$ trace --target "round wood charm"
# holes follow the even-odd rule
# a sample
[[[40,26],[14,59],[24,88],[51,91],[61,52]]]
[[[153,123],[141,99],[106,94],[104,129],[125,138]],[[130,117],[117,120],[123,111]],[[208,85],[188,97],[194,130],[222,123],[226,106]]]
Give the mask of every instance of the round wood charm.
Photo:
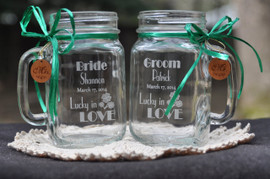
[[[50,79],[51,75],[51,66],[49,62],[45,60],[41,59],[36,61],[32,64],[30,72],[33,79],[39,83],[44,83]]]
[[[221,60],[217,58],[214,58],[210,61],[208,69],[210,74],[214,79],[218,80],[222,80],[227,78],[231,71],[231,66],[229,62],[230,61],[225,60]]]

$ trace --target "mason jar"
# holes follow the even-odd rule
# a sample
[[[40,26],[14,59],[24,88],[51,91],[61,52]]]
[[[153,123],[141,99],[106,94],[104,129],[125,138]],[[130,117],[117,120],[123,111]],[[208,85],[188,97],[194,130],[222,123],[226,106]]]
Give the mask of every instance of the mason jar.
[[[59,147],[70,148],[92,147],[109,143],[122,139],[125,132],[126,118],[125,79],[125,67],[124,50],[118,39],[119,31],[117,25],[118,20],[117,13],[113,12],[93,11],[87,11],[83,12],[73,12],[75,24],[75,40],[72,49],[66,54],[60,54],[71,42],[70,35],[73,33],[69,14],[66,12],[62,12],[57,29],[65,29],[60,31],[55,35],[58,40],[59,64],[58,70],[59,74],[57,83],[58,87],[54,92],[51,87],[52,79],[45,82],[45,101],[46,109],[44,113],[38,114],[33,114],[30,109],[28,99],[28,76],[29,64],[36,59],[37,54],[42,51],[42,58],[52,64],[53,49],[52,46],[34,48],[24,53],[20,61],[18,79],[18,96],[20,112],[24,120],[33,125],[39,126],[46,125],[48,133],[54,144]],[[56,94],[56,111],[52,116],[50,113],[50,94]],[[50,15],[50,27],[52,27],[55,20],[56,14]]]
[[[152,11],[143,11],[138,14],[139,24],[137,31],[139,37],[131,51],[130,74],[130,101],[129,110],[130,130],[133,136],[142,143],[150,145],[167,146],[173,146],[192,145],[197,146],[205,144],[207,142],[210,129],[210,124],[219,124],[227,122],[234,114],[236,103],[237,90],[236,67],[233,57],[224,49],[220,52],[231,56],[228,60],[231,71],[228,77],[228,92],[227,103],[225,111],[221,114],[212,113],[210,109],[211,93],[211,82],[212,78],[209,73],[209,64],[214,58],[203,53],[200,57],[201,48],[200,44],[192,43],[189,38],[185,28],[187,24],[191,23],[195,24],[207,33],[206,27],[205,12],[170,10],[156,10]],[[199,61],[187,80],[182,90],[176,99],[168,115],[164,114],[174,94],[180,84],[187,74],[199,56],[200,58]],[[219,51],[219,47],[210,44],[205,46],[210,50]]]

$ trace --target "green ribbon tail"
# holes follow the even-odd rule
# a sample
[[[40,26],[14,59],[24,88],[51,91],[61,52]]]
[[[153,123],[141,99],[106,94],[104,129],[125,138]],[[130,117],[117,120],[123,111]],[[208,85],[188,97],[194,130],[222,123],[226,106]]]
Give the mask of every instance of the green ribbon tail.
[[[240,59],[239,55],[238,54],[231,45],[228,44],[225,40],[221,40],[226,46],[230,48],[236,57],[238,61],[240,67],[241,75],[241,82],[239,92],[237,98],[240,99],[240,95],[241,96],[244,84],[244,70],[242,62]]]
[[[51,40],[51,41],[53,48],[53,53],[52,68],[52,72],[50,82],[49,100],[49,111],[51,118],[51,119],[53,122],[55,121],[54,116],[56,117],[57,115],[57,104],[56,96],[58,88],[58,79],[59,71],[58,73],[59,68],[58,53],[58,43],[56,38],[54,36]]]
[[[184,77],[182,81],[175,92],[166,110],[165,115],[168,115],[172,108],[177,98],[177,97],[182,90],[183,88],[186,83],[186,82],[194,70],[201,58],[203,51],[202,49],[201,49],[199,54],[197,58],[189,70]]]
[[[41,95],[40,90],[38,83],[39,82],[34,81],[34,86],[35,84],[36,91],[40,106],[41,106],[43,112],[46,113],[47,111],[46,105],[45,104],[43,100]]]
[[[252,49],[256,56],[259,64],[260,70],[262,73],[263,71],[263,67],[261,59],[258,53],[253,46],[244,40],[240,38],[233,36],[228,36],[228,38],[230,38],[235,39],[244,43],[250,47]]]
[[[38,99],[40,106],[41,107],[43,112],[46,113],[47,111],[46,105],[45,104],[42,98],[38,82],[37,83],[34,79],[34,84],[36,91]],[[32,61],[34,62],[38,59],[38,55],[35,53],[32,54],[35,56],[35,60]],[[37,47],[39,46],[40,42],[38,42],[36,46]]]

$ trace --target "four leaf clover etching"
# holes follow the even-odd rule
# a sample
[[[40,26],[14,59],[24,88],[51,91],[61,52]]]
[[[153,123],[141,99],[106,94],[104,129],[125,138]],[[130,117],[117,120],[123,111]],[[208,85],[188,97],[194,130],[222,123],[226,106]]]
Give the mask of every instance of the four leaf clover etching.
[[[111,97],[110,93],[106,93],[101,96],[102,102],[99,103],[99,107],[106,109],[109,108],[109,109],[113,109],[115,106],[114,102],[111,101],[112,97]]]
[[[174,104],[173,107],[175,106],[178,107],[182,107],[183,105],[182,101],[180,99],[180,95],[178,95]],[[175,92],[174,90],[173,92],[171,92],[169,96],[170,96],[170,99],[168,100],[167,101],[168,106]]]

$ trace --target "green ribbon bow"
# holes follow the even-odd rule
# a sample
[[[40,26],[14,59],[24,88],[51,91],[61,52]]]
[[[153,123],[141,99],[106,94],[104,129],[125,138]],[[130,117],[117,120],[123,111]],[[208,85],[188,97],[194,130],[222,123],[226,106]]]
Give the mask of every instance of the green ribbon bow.
[[[22,30],[21,35],[27,37],[41,38],[37,45],[38,46],[42,41],[51,42],[53,50],[52,63],[52,70],[51,74],[50,83],[49,100],[48,105],[51,118],[54,122],[54,115],[57,116],[57,105],[56,96],[58,92],[59,65],[58,54],[66,54],[70,51],[73,46],[74,42],[75,30],[75,24],[73,15],[71,11],[65,8],[60,9],[56,14],[55,19],[50,32],[48,32],[46,24],[44,19],[43,14],[40,8],[36,6],[29,6],[24,13],[21,22],[20,20],[20,25]],[[58,24],[61,17],[61,12],[64,11],[68,13],[70,20],[72,29],[72,33],[64,29],[57,29]],[[66,32],[69,35],[66,35],[70,41],[69,45],[62,51],[58,53],[58,42],[56,36],[57,32],[58,33],[62,31]],[[43,33],[29,32],[27,31],[27,27],[30,21],[33,14],[37,21]],[[43,101],[39,90],[38,83],[34,81],[37,93],[38,98],[43,112],[47,112],[46,106]],[[58,94],[58,99],[60,99],[59,96]]]
[[[168,115],[173,106],[175,102],[177,97],[183,88],[187,80],[192,73],[195,68],[200,60],[203,53],[204,53],[210,56],[218,58],[222,60],[228,60],[229,56],[221,52],[214,51],[206,49],[205,42],[211,39],[221,42],[231,49],[235,56],[239,64],[241,72],[241,83],[238,95],[238,100],[240,97],[242,92],[244,81],[244,70],[243,65],[238,54],[233,47],[228,44],[224,39],[229,38],[237,40],[242,42],[249,46],[254,52],[256,54],[261,72],[263,71],[262,63],[260,58],[256,50],[247,42],[237,37],[231,35],[233,26],[240,18],[236,18],[233,22],[230,17],[225,16],[217,22],[209,33],[205,33],[202,29],[195,24],[187,24],[185,27],[186,33],[143,33],[139,34],[139,37],[171,37],[188,38],[191,43],[199,45],[200,50],[199,54],[197,58],[189,70],[184,77],[174,94],[166,110],[165,114]],[[229,21],[225,25],[221,25],[226,21]]]

